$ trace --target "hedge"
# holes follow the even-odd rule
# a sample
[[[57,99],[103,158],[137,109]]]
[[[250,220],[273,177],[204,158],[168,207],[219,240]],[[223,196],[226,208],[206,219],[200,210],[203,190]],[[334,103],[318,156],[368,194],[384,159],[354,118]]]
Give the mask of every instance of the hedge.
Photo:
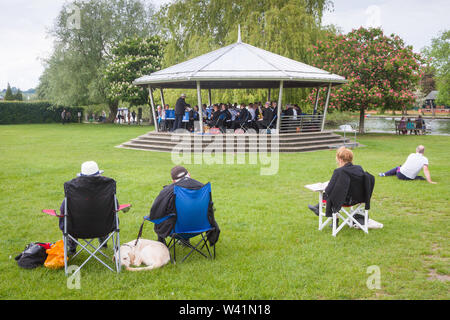
[[[40,123],[46,123],[61,122],[61,114],[64,109],[72,114],[70,122],[78,122],[78,112],[81,112],[83,117],[83,108],[75,108],[60,106],[56,106],[48,102],[0,102],[0,124],[17,124]]]

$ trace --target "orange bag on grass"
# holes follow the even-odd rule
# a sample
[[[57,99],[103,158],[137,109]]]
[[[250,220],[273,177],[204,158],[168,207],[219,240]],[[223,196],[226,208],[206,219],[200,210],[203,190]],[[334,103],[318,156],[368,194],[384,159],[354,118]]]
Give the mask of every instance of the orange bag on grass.
[[[47,255],[48,255],[46,260],[44,264],[45,267],[49,269],[58,269],[63,268],[65,264],[64,261],[64,244],[63,240],[59,240],[59,241],[52,245],[51,248],[46,250]]]

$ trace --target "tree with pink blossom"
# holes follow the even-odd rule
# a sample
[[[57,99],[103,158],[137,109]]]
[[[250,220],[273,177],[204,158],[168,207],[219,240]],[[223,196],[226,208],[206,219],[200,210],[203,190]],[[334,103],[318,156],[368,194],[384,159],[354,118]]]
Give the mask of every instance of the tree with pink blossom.
[[[405,110],[413,105],[415,100],[414,93],[415,87],[422,76],[422,66],[426,60],[419,54],[414,53],[411,46],[406,46],[403,40],[396,35],[386,36],[381,29],[377,28],[366,29],[362,27],[347,34],[328,34],[325,40],[318,41],[310,50],[313,57],[313,65],[329,72],[343,76],[347,79],[348,83],[333,89],[330,98],[329,108],[344,111],[360,111],[359,133],[364,133],[365,110],[376,109]],[[324,106],[327,88],[322,88],[318,105]],[[312,102],[316,96],[315,88],[308,99]]]

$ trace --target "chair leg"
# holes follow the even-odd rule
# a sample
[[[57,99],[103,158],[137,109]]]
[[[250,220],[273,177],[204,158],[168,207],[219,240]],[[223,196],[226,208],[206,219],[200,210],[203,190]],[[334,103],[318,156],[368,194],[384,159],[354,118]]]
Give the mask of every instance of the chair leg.
[[[336,237],[337,231],[336,232],[337,224],[337,214],[335,213],[333,213],[333,222],[332,220],[333,224],[333,229],[332,234],[335,238]]]
[[[68,273],[68,269],[67,252],[67,236],[65,235],[63,235],[64,251],[64,260],[65,274],[67,277]]]

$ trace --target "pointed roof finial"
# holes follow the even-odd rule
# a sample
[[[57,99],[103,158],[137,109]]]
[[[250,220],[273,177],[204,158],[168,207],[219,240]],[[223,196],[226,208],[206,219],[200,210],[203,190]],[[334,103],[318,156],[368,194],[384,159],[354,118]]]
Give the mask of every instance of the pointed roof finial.
[[[242,42],[241,39],[241,28],[239,23],[238,28],[238,41],[236,42],[241,43]]]

